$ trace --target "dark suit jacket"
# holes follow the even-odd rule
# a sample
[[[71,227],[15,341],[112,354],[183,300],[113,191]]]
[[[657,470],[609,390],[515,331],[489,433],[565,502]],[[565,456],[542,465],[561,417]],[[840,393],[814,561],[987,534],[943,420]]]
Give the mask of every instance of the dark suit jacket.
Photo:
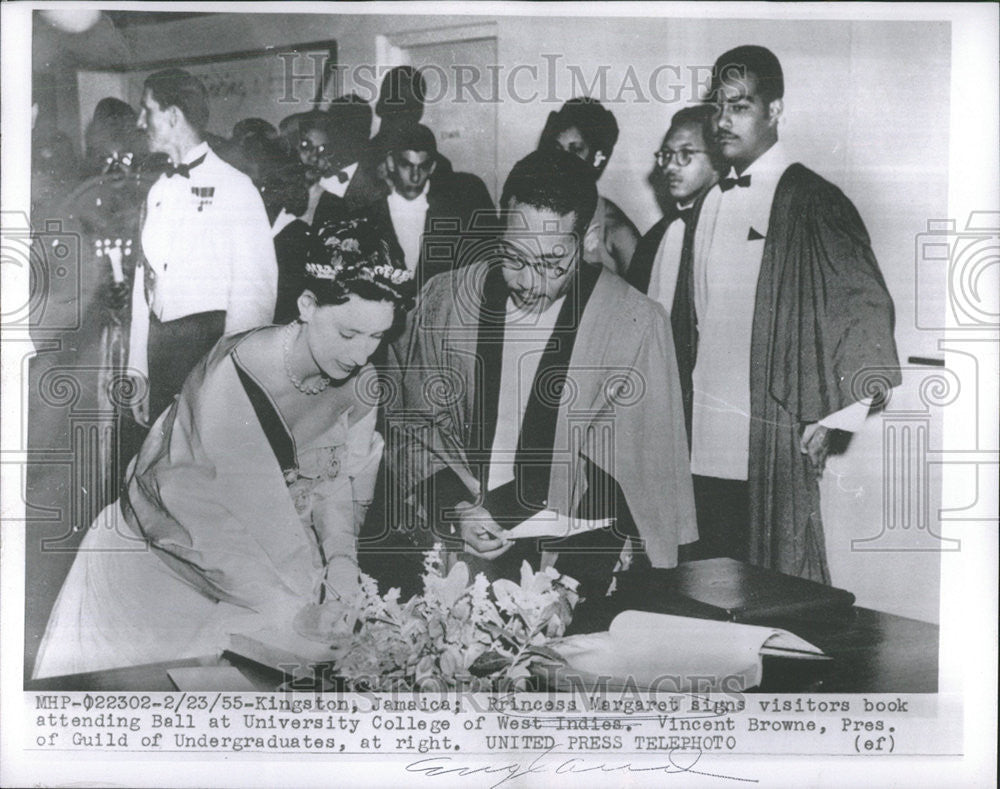
[[[320,198],[313,219],[313,228],[318,229],[326,224],[344,221],[354,216],[373,203],[385,197],[388,192],[388,186],[377,178],[374,171],[361,162],[353,174],[343,198],[324,191]]]
[[[696,356],[698,335],[697,318],[694,306],[693,281],[691,270],[693,263],[693,244],[696,225],[704,199],[703,195],[693,203],[683,240],[677,283],[672,304],[669,311],[683,398],[686,426],[689,439],[691,429],[693,388],[691,378]],[[672,211],[655,224],[639,241],[626,274],[626,281],[644,293],[648,292],[652,270],[660,244],[670,224],[678,217],[680,212],[674,206]]]
[[[413,282],[416,293],[431,276],[460,267],[473,260],[473,252],[482,253],[483,243],[495,235],[495,212],[492,200],[484,183],[476,176],[466,173],[450,173],[440,176],[436,173],[431,179],[427,195],[428,207],[422,240],[420,257]],[[383,197],[362,211],[381,227],[393,246],[396,253],[402,256],[402,251],[392,224],[387,198]]]
[[[299,314],[297,299],[305,287],[306,264],[309,259],[313,238],[311,228],[302,219],[296,219],[283,228],[274,238],[274,242],[278,269],[278,287],[275,311],[273,321],[278,324],[286,324],[298,318]]]

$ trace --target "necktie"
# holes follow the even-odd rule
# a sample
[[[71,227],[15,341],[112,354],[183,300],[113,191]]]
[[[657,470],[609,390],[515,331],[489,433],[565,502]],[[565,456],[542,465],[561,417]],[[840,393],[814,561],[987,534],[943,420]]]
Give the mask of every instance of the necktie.
[[[349,176],[345,171],[341,170],[336,173],[336,177],[341,184],[345,183],[349,180]]]
[[[727,177],[723,178],[719,181],[719,185],[722,192],[725,192],[735,187],[749,187],[751,183],[751,175],[746,174],[737,178]]]
[[[186,178],[190,178],[190,171],[201,164],[206,159],[206,154],[203,155],[189,164],[169,165],[165,171],[168,178],[178,175]]]
[[[690,207],[679,209],[678,212],[678,216],[685,225],[686,226],[688,225],[691,219],[693,212],[693,208],[689,206]]]

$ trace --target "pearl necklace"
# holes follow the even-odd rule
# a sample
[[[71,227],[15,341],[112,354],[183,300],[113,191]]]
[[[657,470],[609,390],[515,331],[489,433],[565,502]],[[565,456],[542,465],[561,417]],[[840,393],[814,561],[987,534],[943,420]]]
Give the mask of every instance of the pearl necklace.
[[[326,374],[321,374],[321,380],[319,384],[311,386],[304,385],[303,381],[292,372],[290,351],[292,341],[298,332],[298,322],[292,322],[287,327],[283,344],[283,356],[286,375],[291,383],[297,390],[306,395],[316,395],[324,391],[330,384],[331,380]]]

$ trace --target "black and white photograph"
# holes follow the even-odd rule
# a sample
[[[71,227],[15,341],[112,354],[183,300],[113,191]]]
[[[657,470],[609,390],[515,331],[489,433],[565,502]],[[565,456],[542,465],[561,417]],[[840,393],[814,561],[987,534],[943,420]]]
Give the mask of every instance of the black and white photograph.
[[[301,786],[344,785],[539,786],[757,783],[770,786],[987,785],[995,780],[1000,226],[997,5],[713,3],[9,3],[3,5],[3,259],[2,676],[4,785]]]

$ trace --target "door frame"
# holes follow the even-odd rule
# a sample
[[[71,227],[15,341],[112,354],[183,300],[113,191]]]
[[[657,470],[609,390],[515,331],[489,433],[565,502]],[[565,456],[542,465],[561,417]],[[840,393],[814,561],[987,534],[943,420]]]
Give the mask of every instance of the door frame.
[[[439,27],[421,30],[386,34],[377,34],[375,42],[376,54],[376,69],[381,78],[391,68],[404,64],[403,50],[414,47],[458,43],[487,39],[492,39],[495,43],[497,52],[499,52],[498,26],[496,22],[484,22],[482,23]],[[499,165],[499,107],[493,117],[493,144],[494,172],[490,174],[490,183],[489,188],[495,202],[499,197],[497,193],[501,181],[497,169]]]

